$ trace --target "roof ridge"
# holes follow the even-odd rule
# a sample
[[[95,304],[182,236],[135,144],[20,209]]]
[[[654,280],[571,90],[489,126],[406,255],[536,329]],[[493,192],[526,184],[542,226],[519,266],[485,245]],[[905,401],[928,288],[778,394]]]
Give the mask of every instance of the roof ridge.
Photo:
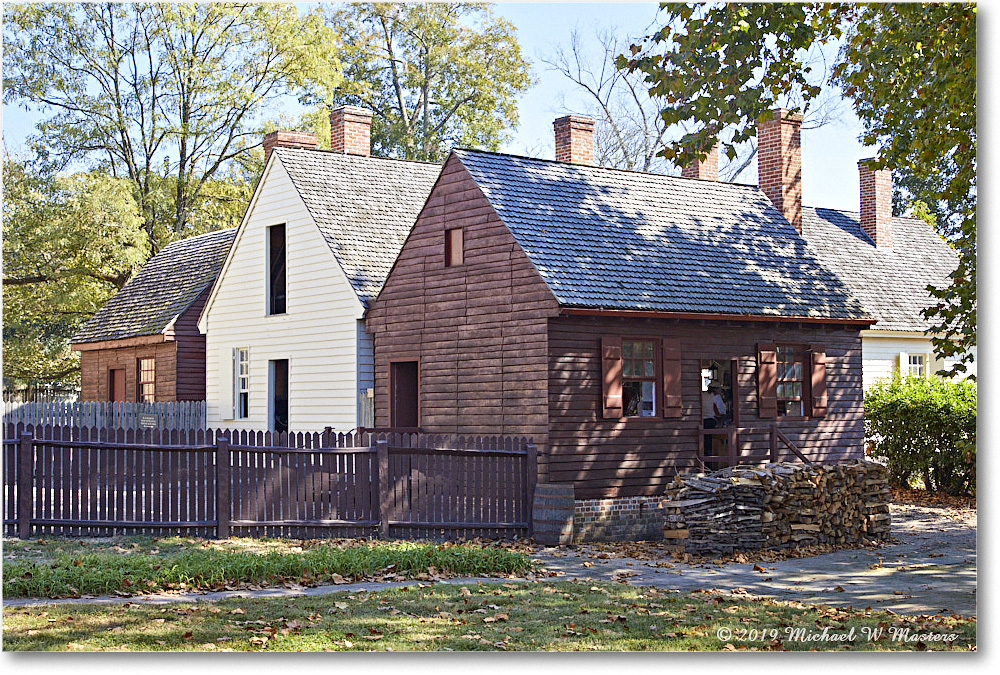
[[[682,181],[694,181],[700,183],[749,188],[760,190],[759,186],[751,184],[672,175],[615,167],[608,167],[590,164],[580,164],[544,158],[538,158],[508,153],[470,148],[454,147],[451,152],[456,151],[513,158],[577,168],[614,172],[671,179]]]
[[[332,150],[315,148],[303,148],[275,147],[271,152],[279,152],[283,154],[289,151],[303,152],[308,153],[319,153],[329,156],[333,156],[363,160],[381,160],[416,165],[431,166],[435,166],[439,168],[443,166],[443,162],[434,162],[422,160],[416,160],[376,155],[360,155],[340,152],[336,152]]]

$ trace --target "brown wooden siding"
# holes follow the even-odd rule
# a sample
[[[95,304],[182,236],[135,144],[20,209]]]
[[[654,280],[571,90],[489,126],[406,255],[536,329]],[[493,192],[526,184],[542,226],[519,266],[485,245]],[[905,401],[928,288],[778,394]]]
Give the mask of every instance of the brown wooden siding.
[[[547,431],[547,319],[559,310],[553,295],[460,162],[454,156],[445,166],[380,295],[367,315],[368,330],[374,334],[376,426],[389,425],[388,361],[413,359],[420,362],[420,428],[430,433],[527,435],[542,449]],[[464,227],[464,264],[445,268],[445,229]]]
[[[211,289],[204,291],[177,319],[173,326],[172,334],[177,344],[176,383],[176,400],[206,400],[206,337],[198,331],[197,322]]]
[[[697,470],[698,431],[701,421],[700,359],[739,359],[738,379],[740,427],[761,429],[761,433],[744,433],[739,440],[743,453],[763,451],[768,445],[767,429],[774,419],[760,419],[757,413],[756,342],[770,339],[779,344],[825,344],[828,409],[824,418],[797,420],[777,418],[780,429],[812,459],[863,456],[863,411],[861,338],[857,328],[821,325],[583,317],[559,317],[549,321],[549,481],[575,483],[576,499],[659,494],[677,471]],[[682,417],[663,420],[648,419],[602,420],[601,337],[630,336],[679,338],[681,345]]]
[[[177,381],[176,376],[177,342],[164,342],[155,344],[130,347],[101,349],[81,352],[81,399],[85,401],[108,401],[109,391],[109,369],[125,369],[126,379],[126,401],[137,401],[137,359],[142,358],[155,358],[155,401],[177,401]]]

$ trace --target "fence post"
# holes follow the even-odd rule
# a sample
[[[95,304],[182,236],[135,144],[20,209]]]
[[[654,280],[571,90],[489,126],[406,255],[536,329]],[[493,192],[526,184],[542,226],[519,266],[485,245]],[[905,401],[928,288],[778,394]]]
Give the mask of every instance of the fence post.
[[[775,424],[772,424],[770,428],[769,439],[770,447],[770,461],[773,463],[777,462],[777,428]]]
[[[33,491],[33,433],[23,431],[20,436],[19,453],[18,498],[18,531],[20,539],[29,539],[31,532],[32,501]]]
[[[388,538],[391,507],[391,501],[389,461],[388,442],[384,440],[378,440],[376,453],[378,482],[377,487],[379,502],[380,534],[382,538]]]
[[[537,479],[538,456],[537,447],[534,443],[529,443],[526,447],[527,453],[526,472],[527,470],[526,483],[527,490],[526,499],[526,511],[528,515],[528,537],[533,536],[533,510],[534,496]]]
[[[230,468],[231,460],[229,446],[229,438],[221,437],[216,440],[216,511],[217,521],[217,538],[222,539],[228,538],[230,533],[231,508],[230,491]]]

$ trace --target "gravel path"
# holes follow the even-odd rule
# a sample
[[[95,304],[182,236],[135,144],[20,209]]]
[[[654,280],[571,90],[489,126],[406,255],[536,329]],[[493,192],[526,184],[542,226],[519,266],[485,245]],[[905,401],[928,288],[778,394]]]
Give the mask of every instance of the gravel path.
[[[688,591],[697,589],[744,590],[749,594],[803,602],[890,610],[907,614],[957,614],[970,617],[976,614],[976,512],[892,504],[893,534],[898,542],[879,549],[845,550],[811,557],[761,564],[765,571],[754,571],[754,564],[696,565],[673,562],[668,556],[654,561],[624,557],[602,558],[592,547],[543,548],[532,557],[555,576],[541,579],[624,581],[630,584]],[[377,582],[309,587],[277,587],[268,589],[196,593],[169,593],[129,597],[106,597],[56,600],[46,599],[4,599],[4,607],[74,603],[94,604],[208,602],[234,597],[268,598],[325,595],[330,593],[372,591],[419,583],[411,582]],[[435,583],[464,584],[499,581],[494,578],[457,578]]]

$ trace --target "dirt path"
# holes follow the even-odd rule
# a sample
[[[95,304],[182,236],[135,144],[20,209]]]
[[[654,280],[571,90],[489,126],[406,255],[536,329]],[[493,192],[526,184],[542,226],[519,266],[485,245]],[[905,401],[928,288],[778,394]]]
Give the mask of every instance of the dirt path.
[[[584,545],[574,550],[545,549],[534,557],[547,569],[558,573],[560,579],[616,580],[626,578],[628,583],[689,591],[697,588],[726,590],[743,589],[750,594],[804,602],[889,610],[909,614],[958,614],[966,616],[976,615],[976,512],[902,505],[892,505],[893,533],[898,542],[876,550],[845,550],[811,557],[761,564],[765,571],[754,571],[754,564],[695,565],[629,558],[600,559]]]

